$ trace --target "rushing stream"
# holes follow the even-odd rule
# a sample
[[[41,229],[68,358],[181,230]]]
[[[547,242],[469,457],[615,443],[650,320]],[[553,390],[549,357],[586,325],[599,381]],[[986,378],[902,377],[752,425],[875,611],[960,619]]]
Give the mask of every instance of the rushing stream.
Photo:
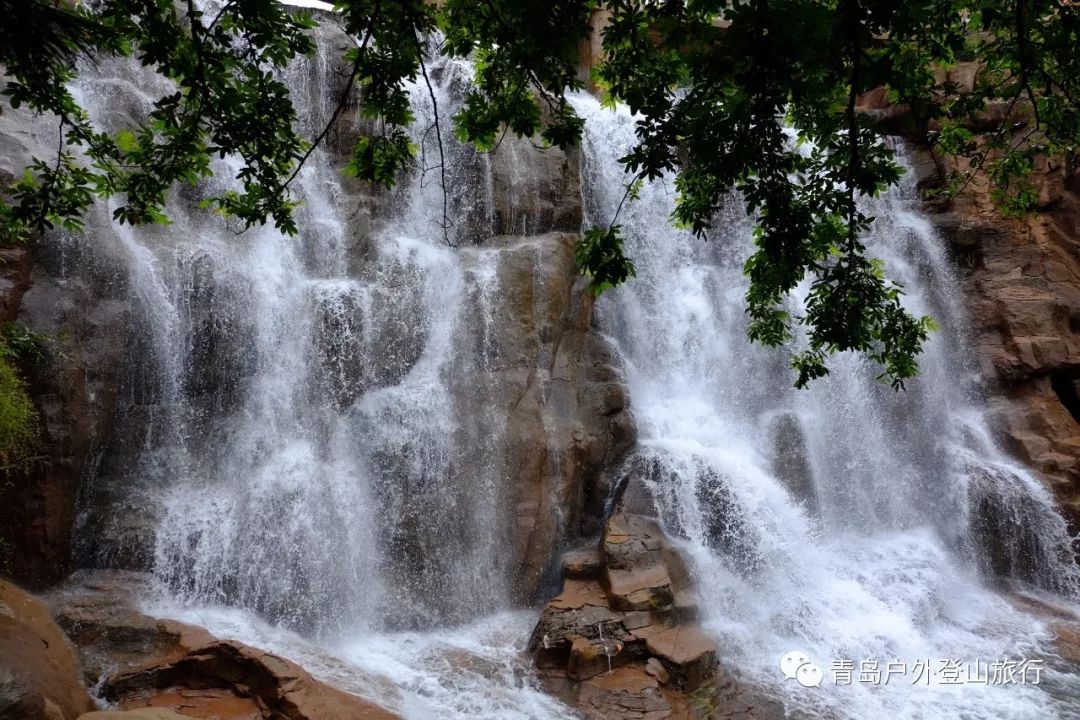
[[[80,541],[85,562],[108,565],[119,551],[96,546],[90,533],[110,533],[147,558],[161,587],[149,607],[294,657],[326,679],[394,706],[409,719],[550,720],[573,717],[569,709],[537,690],[521,651],[537,612],[513,607],[504,544],[511,518],[504,426],[494,373],[502,253],[465,233],[495,218],[489,161],[448,142],[447,167],[453,226],[443,235],[441,190],[428,162],[371,209],[343,184],[330,152],[316,152],[299,177],[299,237],[260,227],[238,236],[178,192],[166,228],[131,230],[95,217],[93,243],[113,243],[123,261],[139,339],[123,372],[117,446],[104,449],[89,483]],[[997,448],[980,407],[976,375],[967,350],[958,282],[909,185],[891,192],[870,209],[878,219],[869,246],[906,287],[911,309],[932,314],[942,326],[922,358],[922,374],[899,395],[873,381],[874,370],[857,357],[836,357],[830,376],[796,392],[783,353],[749,345],[745,337],[742,262],[750,250],[750,223],[734,200],[704,243],[670,227],[672,183],[650,183],[621,216],[638,277],[597,304],[598,327],[618,346],[640,438],[624,469],[649,483],[666,524],[692,557],[704,626],[718,638],[723,661],[744,679],[783,699],[795,715],[862,718],[1067,718],[1072,679],[1048,665],[1042,686],[922,686],[905,677],[888,685],[802,687],[782,678],[779,657],[803,650],[825,670],[841,659],[986,661],[1047,656],[1049,635],[1044,623],[1014,608],[988,580],[994,569],[1061,598],[1075,595],[1079,584],[1065,527],[1044,487]],[[617,162],[633,140],[633,119],[579,95],[573,103],[587,120],[581,173],[587,220],[609,220],[627,182]],[[81,100],[105,126],[140,114],[161,92],[128,64],[104,63],[77,88]],[[324,41],[313,67],[289,72],[306,128],[320,127],[328,112],[311,100],[330,97],[331,50]],[[471,70],[467,63],[440,61],[432,72],[445,124]],[[152,534],[123,525],[129,515],[94,517],[94,494],[125,487],[115,502],[143,511]],[[428,88],[416,87],[414,142],[433,154]],[[527,218],[510,219],[518,235],[531,233]]]

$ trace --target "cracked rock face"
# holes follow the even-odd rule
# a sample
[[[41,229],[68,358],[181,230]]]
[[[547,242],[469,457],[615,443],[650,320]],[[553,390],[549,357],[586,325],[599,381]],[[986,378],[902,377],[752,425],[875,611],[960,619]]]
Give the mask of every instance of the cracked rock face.
[[[951,202],[929,201],[925,204],[930,219],[947,242],[961,272],[976,356],[982,375],[990,385],[989,400],[997,428],[1014,454],[1039,472],[1063,507],[1074,531],[1080,526],[1080,293],[1080,176],[1059,159],[1043,159],[1038,162],[1031,178],[1038,192],[1037,211],[1024,218],[1004,218],[992,201],[985,179],[978,175],[965,192]],[[918,147],[912,152],[921,187],[932,187],[940,182],[938,170],[944,163]]]
[[[602,536],[591,544],[569,551],[563,559],[564,580],[561,593],[547,603],[529,641],[529,649],[547,689],[593,720],[617,718],[654,720],[739,717],[750,718],[780,717],[778,708],[736,684],[718,663],[716,643],[695,624],[696,613],[686,562],[661,529],[658,518],[644,514],[634,501],[622,501],[605,524]]]

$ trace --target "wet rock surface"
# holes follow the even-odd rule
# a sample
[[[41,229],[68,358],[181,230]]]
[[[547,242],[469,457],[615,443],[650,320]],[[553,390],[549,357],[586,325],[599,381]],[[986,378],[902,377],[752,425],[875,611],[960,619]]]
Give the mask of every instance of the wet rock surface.
[[[275,655],[254,649],[233,641],[217,640],[195,648],[174,661],[152,662],[144,666],[122,671],[108,678],[103,687],[104,696],[124,708],[164,707],[193,717],[235,719],[287,718],[291,720],[391,720],[397,716],[379,707],[317,681],[295,663]]]
[[[146,574],[122,571],[80,572],[44,597],[58,623],[75,643],[84,667],[83,682],[98,687],[103,697],[122,711],[135,711],[130,720],[156,720],[156,713],[173,712],[185,717],[225,720],[266,720],[270,718],[296,720],[390,720],[398,716],[366,700],[323,683],[291,660],[229,640],[220,640],[202,628],[177,621],[150,617],[130,604],[151,580]]]
[[[988,399],[999,433],[1015,456],[1040,473],[1065,511],[1074,531],[1080,528],[1080,407],[1076,386],[1080,373],[1080,184],[1075,168],[1056,158],[1044,158],[1037,162],[1031,177],[1038,198],[1036,211],[1021,218],[1005,217],[994,204],[985,177],[977,176],[959,196],[948,202],[932,195],[924,204],[928,217],[947,243],[962,275],[973,340],[973,348],[980,372],[988,385]],[[940,185],[947,162],[917,144],[910,146],[921,189],[931,189]]]
[[[42,596],[50,607],[54,618],[77,648],[85,675],[85,684],[93,686],[114,673],[144,664],[150,659],[166,661],[180,658],[192,649],[210,643],[215,638],[204,629],[176,621],[153,618],[131,606],[132,599],[144,592],[151,579],[147,574],[128,571],[79,571],[66,581]]]
[[[696,615],[686,563],[653,516],[643,514],[635,493],[628,493],[608,520],[593,552],[585,548],[572,549],[562,559],[564,580],[561,593],[547,603],[533,632],[528,646],[545,687],[591,720],[622,718],[638,720],[781,717],[779,707],[741,686],[718,664],[716,643],[693,622]]]
[[[54,247],[35,244],[28,248],[0,248],[0,322],[17,322],[44,338],[45,357],[28,367],[20,367],[38,416],[36,440],[27,456],[0,469],[0,538],[7,550],[0,570],[30,590],[40,590],[63,578],[72,568],[73,534],[80,483],[95,446],[109,438],[116,403],[118,380],[128,342],[131,308],[120,258],[104,246],[91,256],[61,238]],[[22,174],[32,155],[43,156],[54,151],[55,128],[49,129],[27,112],[4,109],[0,116],[0,186],[7,187],[11,179]],[[70,275],[74,267],[79,268],[78,278]],[[132,513],[114,513],[118,518]]]
[[[83,685],[78,658],[63,632],[53,621],[46,604],[11,583],[0,581],[0,720],[72,720],[93,709],[93,704]]]

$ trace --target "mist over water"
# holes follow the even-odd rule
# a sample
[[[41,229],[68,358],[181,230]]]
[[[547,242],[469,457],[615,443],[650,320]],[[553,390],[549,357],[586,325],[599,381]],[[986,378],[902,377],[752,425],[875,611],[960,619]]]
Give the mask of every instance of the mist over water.
[[[441,187],[431,169],[417,168],[377,210],[357,206],[327,151],[316,151],[299,177],[300,235],[291,238],[263,226],[238,235],[196,207],[191,191],[178,192],[169,204],[170,227],[132,230],[95,215],[86,244],[106,247],[122,259],[137,341],[123,370],[117,447],[105,449],[89,488],[124,487],[118,507],[139,509],[153,533],[126,526],[127,514],[82,520],[123,539],[119,550],[86,545],[84,561],[107,566],[120,553],[146,554],[160,587],[147,607],[289,656],[345,688],[384,701],[408,718],[544,720],[574,717],[569,709],[538,691],[521,653],[537,612],[512,609],[506,539],[510,521],[504,418],[496,412],[501,250],[480,242],[497,231],[490,160],[448,141],[449,228],[443,228]],[[795,392],[785,353],[750,345],[745,336],[743,261],[751,250],[751,222],[733,199],[705,243],[671,227],[672,183],[649,183],[620,216],[638,277],[598,301],[597,322],[619,347],[640,439],[624,470],[647,480],[666,525],[692,558],[703,626],[718,638],[722,659],[739,677],[782,698],[795,716],[868,718],[1069,717],[1063,695],[1035,687],[831,686],[810,690],[784,680],[777,663],[790,650],[806,651],[827,673],[831,660],[992,660],[1046,655],[1050,637],[1043,623],[1015,609],[992,584],[993,570],[1064,597],[1075,597],[1079,581],[1065,525],[1042,484],[998,449],[981,408],[957,278],[909,183],[869,207],[878,220],[868,246],[905,285],[910,309],[933,315],[941,325],[921,359],[922,374],[900,395],[874,381],[875,369],[856,356],[836,357],[829,376]],[[617,161],[633,143],[633,118],[578,95],[572,101],[586,120],[582,176],[588,222],[608,223],[627,181]],[[161,91],[129,64],[104,63],[77,88],[81,100],[106,127],[142,113]],[[326,122],[333,50],[322,41],[317,58],[287,71],[306,128]],[[468,63],[440,60],[431,68],[445,137],[471,70]],[[434,154],[429,89],[416,86],[413,142]],[[533,232],[526,214],[498,220],[521,235]],[[227,184],[237,168],[226,158],[212,183]],[[370,679],[378,673],[394,679],[395,689]]]

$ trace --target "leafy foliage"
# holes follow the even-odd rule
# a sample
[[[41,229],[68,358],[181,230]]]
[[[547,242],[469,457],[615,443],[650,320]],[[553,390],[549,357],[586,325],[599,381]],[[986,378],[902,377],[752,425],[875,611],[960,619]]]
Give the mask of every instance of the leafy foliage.
[[[621,226],[614,225],[608,228],[593,227],[586,229],[575,249],[575,262],[587,278],[594,293],[598,295],[605,290],[618,286],[635,275],[635,269],[632,262],[623,253],[623,240],[620,234]]]
[[[46,353],[42,339],[21,325],[7,323],[0,331],[0,460],[8,462],[16,459],[25,452],[35,435],[37,415],[32,402],[27,394],[25,383],[18,368],[41,366],[46,360]]]
[[[880,379],[898,389],[917,372],[916,358],[934,323],[907,313],[901,289],[868,254],[862,240],[872,222],[859,202],[895,184],[901,175],[881,126],[858,109],[861,94],[882,87],[943,152],[961,158],[945,192],[958,192],[976,172],[986,172],[1005,211],[1027,213],[1038,201],[1028,175],[1040,156],[1074,153],[1080,138],[1080,8],[1058,0],[450,0],[339,0],[340,22],[352,37],[350,89],[338,100],[334,120],[358,91],[364,128],[346,172],[389,188],[416,153],[404,129],[413,121],[408,83],[427,78],[425,38],[439,30],[445,54],[474,59],[475,83],[453,120],[456,137],[487,151],[507,132],[563,148],[577,143],[583,126],[565,94],[580,88],[579,45],[601,21],[604,58],[594,75],[608,102],[624,102],[637,116],[637,143],[622,160],[631,178],[627,200],[638,182],[674,174],[679,199],[672,221],[704,237],[734,189],[756,222],[756,250],[746,263],[750,339],[775,346],[806,340],[791,361],[800,386],[826,373],[829,354],[849,350],[863,353],[881,366]],[[295,112],[278,71],[293,58],[311,52],[312,16],[285,9],[274,0],[218,0],[210,6],[187,0],[98,0],[94,12],[59,8],[44,0],[0,0],[5,17],[39,30],[44,42],[19,32],[0,35],[0,60],[8,70],[8,102],[56,116],[60,133],[56,158],[37,159],[0,207],[0,240],[17,241],[53,227],[77,232],[81,213],[97,198],[121,198],[114,217],[125,223],[166,222],[162,200],[169,187],[207,177],[212,155],[240,157],[240,188],[206,202],[246,226],[271,221],[285,232],[296,232],[289,183],[331,126],[309,141],[295,135]],[[146,123],[111,136],[96,129],[68,91],[78,53],[132,55],[174,83],[176,90],[158,100]],[[587,228],[574,256],[596,293],[634,276],[615,217],[606,228]],[[962,60],[979,63],[975,84],[963,88],[942,72]],[[787,296],[807,278],[812,286],[805,312],[796,314]],[[973,133],[997,113],[990,134]]]

